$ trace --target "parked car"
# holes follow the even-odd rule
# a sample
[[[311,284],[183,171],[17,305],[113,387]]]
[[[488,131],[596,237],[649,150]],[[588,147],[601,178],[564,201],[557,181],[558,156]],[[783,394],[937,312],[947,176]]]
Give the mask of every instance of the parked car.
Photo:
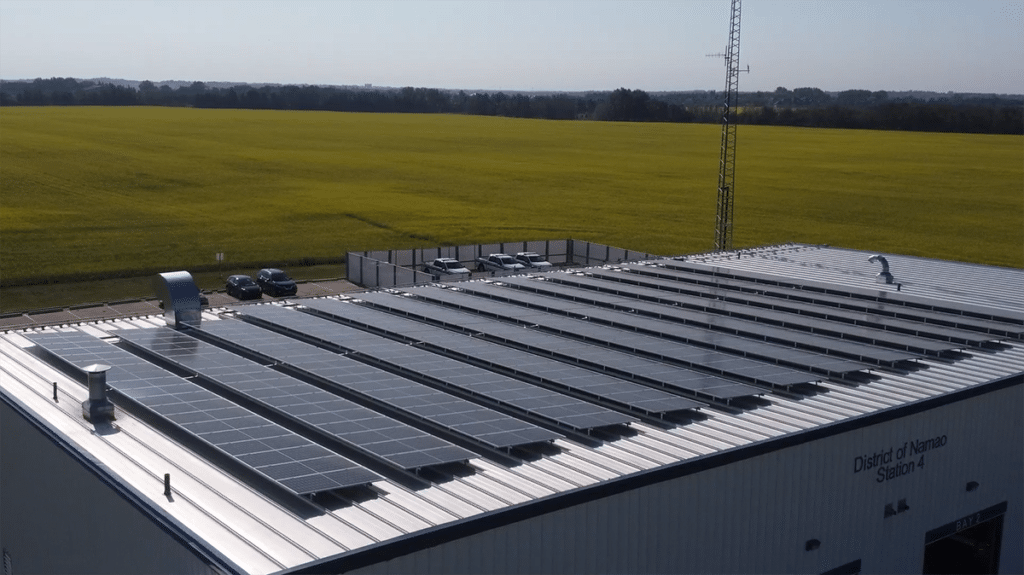
[[[257,274],[256,281],[263,293],[275,297],[296,295],[297,291],[297,284],[281,270],[273,268],[266,268],[260,270]]]
[[[250,276],[238,274],[229,276],[226,281],[226,293],[240,300],[254,299],[262,297],[262,289]]]
[[[552,267],[552,264],[545,259],[545,258],[534,252],[519,252],[514,257],[515,260],[526,267],[531,268],[537,268],[541,270],[544,270]]]
[[[468,276],[471,272],[464,265],[454,258],[436,258],[432,262],[425,265],[425,271],[432,274],[437,280],[442,275],[466,274]]]
[[[524,265],[518,262],[513,258],[506,254],[497,253],[484,257],[477,258],[477,265],[478,271],[505,272],[509,272],[520,271],[524,269]]]

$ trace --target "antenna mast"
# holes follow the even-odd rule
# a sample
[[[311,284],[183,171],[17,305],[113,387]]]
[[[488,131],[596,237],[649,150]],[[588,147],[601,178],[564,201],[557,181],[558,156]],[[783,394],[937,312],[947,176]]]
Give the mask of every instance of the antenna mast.
[[[736,124],[730,121],[732,112],[735,108],[738,96],[739,62],[741,0],[732,0],[731,9],[729,42],[724,58],[727,71],[724,109],[722,121],[722,135],[715,238],[715,251],[726,251],[732,249],[733,208],[736,142]]]

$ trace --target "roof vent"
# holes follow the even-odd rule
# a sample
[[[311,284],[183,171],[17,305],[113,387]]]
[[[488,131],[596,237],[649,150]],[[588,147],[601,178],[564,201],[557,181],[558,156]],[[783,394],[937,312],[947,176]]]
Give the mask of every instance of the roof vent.
[[[114,407],[107,397],[106,392],[106,373],[111,367],[104,364],[93,364],[83,368],[87,375],[89,392],[89,399],[81,404],[84,418],[95,424],[104,423],[114,418]]]
[[[160,273],[155,276],[153,282],[157,298],[161,300],[164,308],[164,316],[168,326],[178,329],[186,326],[199,327],[201,320],[201,302],[199,289],[195,284],[191,275],[186,271]]]
[[[876,283],[894,284],[894,278],[890,272],[888,263],[885,257],[880,255],[873,255],[869,257],[868,261],[872,263],[880,262],[883,270],[876,275]]]

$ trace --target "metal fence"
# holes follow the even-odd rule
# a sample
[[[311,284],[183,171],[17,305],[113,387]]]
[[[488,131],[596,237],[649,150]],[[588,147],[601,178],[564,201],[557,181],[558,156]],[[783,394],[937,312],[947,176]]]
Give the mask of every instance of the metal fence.
[[[514,254],[518,252],[531,251],[543,256],[554,265],[601,265],[606,263],[652,259],[660,256],[578,240],[553,240],[528,241],[399,250],[381,250],[361,252],[348,252],[347,257],[347,278],[350,282],[369,288],[401,287],[434,282],[432,274],[423,271],[425,264],[442,257],[457,259],[471,269],[476,268],[476,259],[494,253]],[[509,275],[489,271],[488,276]],[[467,279],[461,276],[453,279]]]
[[[412,268],[396,265],[377,259],[372,256],[349,252],[347,256],[346,268],[347,278],[350,282],[370,288],[383,288],[407,286],[432,282],[432,275]]]

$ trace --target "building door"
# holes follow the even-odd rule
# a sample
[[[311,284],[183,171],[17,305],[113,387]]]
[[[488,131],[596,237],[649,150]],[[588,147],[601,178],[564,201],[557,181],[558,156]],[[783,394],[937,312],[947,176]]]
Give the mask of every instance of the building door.
[[[926,539],[923,574],[998,574],[998,569],[1006,503],[998,505],[928,532]]]

